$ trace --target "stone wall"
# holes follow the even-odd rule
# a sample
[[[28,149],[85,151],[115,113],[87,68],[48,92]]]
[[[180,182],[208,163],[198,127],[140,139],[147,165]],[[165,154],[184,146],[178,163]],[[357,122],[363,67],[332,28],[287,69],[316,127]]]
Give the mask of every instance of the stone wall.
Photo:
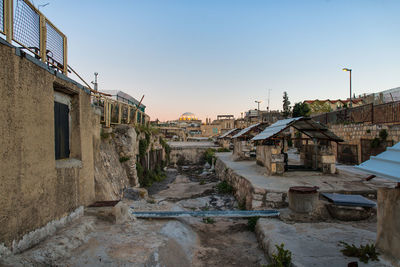
[[[0,242],[10,248],[13,241],[17,242],[30,232],[44,226],[51,221],[59,219],[69,214],[80,206],[91,204],[95,200],[94,181],[94,152],[93,148],[96,136],[100,133],[100,119],[91,105],[90,96],[86,91],[75,82],[56,72],[41,62],[8,45],[0,43],[0,116],[3,122],[0,127],[0,225]],[[68,95],[71,100],[70,113],[71,117],[70,130],[70,158],[55,161],[55,142],[54,103],[56,91]]]
[[[376,245],[379,250],[383,252],[384,256],[392,260],[395,266],[400,266],[400,188],[379,188],[378,192],[377,225],[377,238]]]
[[[400,141],[400,124],[379,124],[361,123],[359,124],[339,124],[329,125],[329,129],[338,136],[342,138],[346,144],[350,144],[357,145],[358,157],[358,163],[361,163],[361,139],[368,139],[372,140],[376,137],[379,137],[379,132],[383,129],[387,130],[388,135],[387,140],[393,140],[394,144]],[[333,149],[334,154],[336,155],[337,148],[334,144]]]
[[[282,148],[281,146],[267,145],[258,145],[256,149],[256,156],[257,164],[266,167],[268,175],[279,174],[280,174],[284,173],[285,167],[284,158],[284,154],[281,153]]]
[[[215,167],[215,171],[218,178],[223,181],[227,181],[230,185],[234,187],[235,191],[235,196],[239,203],[249,210],[260,210],[270,208],[278,208],[287,207],[288,204],[286,199],[287,197],[287,193],[267,192],[267,190],[265,189],[253,186],[249,181],[240,175],[236,173],[231,169],[227,167],[223,161],[217,158]]]
[[[336,159],[335,154],[333,154],[331,146],[319,145],[315,146],[314,144],[306,144],[301,147],[300,158],[303,165],[307,168],[316,169],[320,169],[323,173],[328,174],[334,174],[336,171],[336,163],[335,165]]]
[[[180,165],[185,164],[196,164],[203,163],[204,159],[204,155],[207,149],[212,148],[216,149],[217,147],[211,142],[168,142],[171,148],[170,157],[170,164],[176,164]]]
[[[248,158],[246,155],[246,152],[249,152],[251,148],[250,147],[251,145],[246,141],[235,138],[234,140],[233,138],[233,143],[234,147],[233,152],[233,156],[235,160],[244,160]]]

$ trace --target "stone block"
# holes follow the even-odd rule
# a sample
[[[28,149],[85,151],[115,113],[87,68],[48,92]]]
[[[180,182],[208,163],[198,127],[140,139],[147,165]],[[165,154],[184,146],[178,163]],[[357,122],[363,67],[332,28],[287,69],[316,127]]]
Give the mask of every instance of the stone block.
[[[323,163],[322,166],[322,172],[325,174],[334,174],[336,171],[336,166],[335,164],[327,163],[329,164]]]
[[[263,207],[264,206],[262,201],[254,200],[252,200],[251,204],[251,208],[254,209],[258,209]]]
[[[282,193],[268,192],[266,195],[266,201],[269,202],[273,202],[278,203],[282,202]]]
[[[321,156],[319,161],[322,163],[335,163],[336,157],[333,155],[323,155]]]
[[[253,194],[253,200],[262,201],[264,199],[264,195],[257,194]]]

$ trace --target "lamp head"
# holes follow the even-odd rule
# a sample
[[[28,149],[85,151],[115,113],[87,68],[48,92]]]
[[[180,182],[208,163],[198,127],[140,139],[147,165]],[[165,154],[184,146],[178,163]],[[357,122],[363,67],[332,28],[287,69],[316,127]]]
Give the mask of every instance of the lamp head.
[[[344,71],[351,71],[353,70],[346,68],[341,69]]]

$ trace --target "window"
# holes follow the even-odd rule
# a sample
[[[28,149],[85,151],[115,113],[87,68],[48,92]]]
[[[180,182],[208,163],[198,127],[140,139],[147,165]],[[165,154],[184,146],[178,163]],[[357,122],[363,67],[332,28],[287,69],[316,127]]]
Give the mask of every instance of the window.
[[[70,108],[71,98],[67,95],[55,91],[54,110],[54,120],[55,156],[55,160],[69,158],[70,156]]]

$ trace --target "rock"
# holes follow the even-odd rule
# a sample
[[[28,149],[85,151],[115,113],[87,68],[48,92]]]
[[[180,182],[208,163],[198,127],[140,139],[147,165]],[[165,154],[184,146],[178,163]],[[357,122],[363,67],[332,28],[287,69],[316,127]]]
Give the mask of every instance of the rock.
[[[200,175],[202,177],[203,177],[207,176],[211,173],[207,171],[203,171]]]
[[[209,163],[207,161],[204,166],[205,169],[210,169],[211,167]]]
[[[138,200],[142,198],[143,199],[148,197],[148,193],[146,189],[142,188],[125,188],[123,192],[123,197],[129,199],[134,200]]]
[[[122,224],[129,221],[133,221],[137,219],[136,218],[131,212],[131,208],[130,210],[129,206],[122,202],[120,202],[113,208],[113,212],[115,216],[115,223],[120,224]]]

